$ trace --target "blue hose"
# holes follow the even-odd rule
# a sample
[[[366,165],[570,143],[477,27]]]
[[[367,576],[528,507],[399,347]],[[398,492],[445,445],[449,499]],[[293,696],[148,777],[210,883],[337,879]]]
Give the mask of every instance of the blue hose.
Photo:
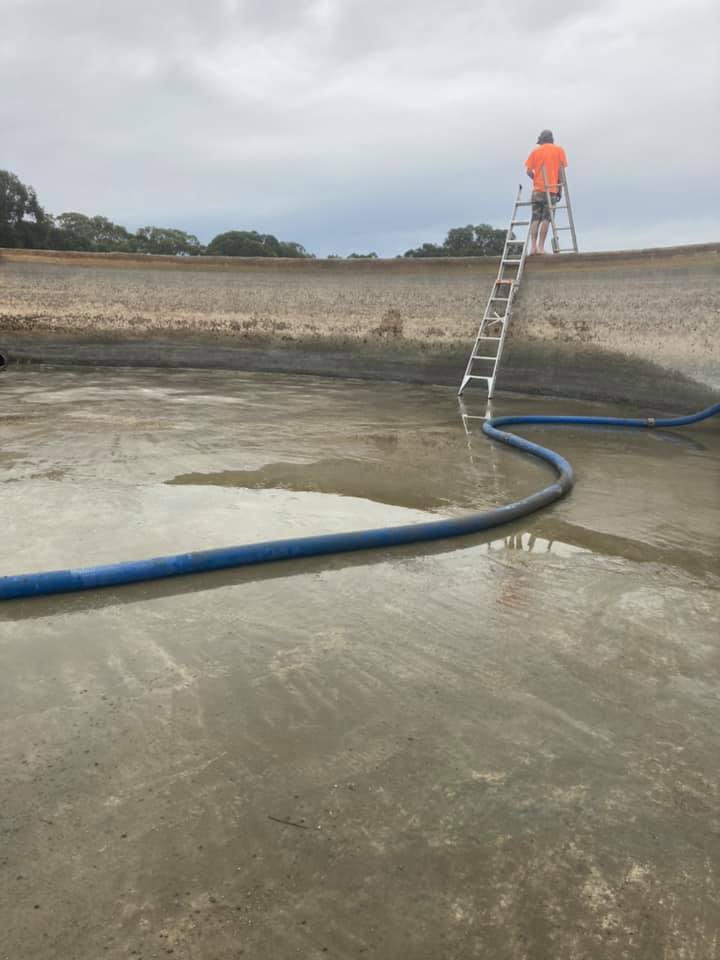
[[[716,404],[690,416],[661,419],[634,419],[607,417],[563,416],[511,416],[495,418],[484,422],[483,431],[487,436],[544,460],[558,472],[558,480],[525,498],[500,507],[459,518],[336,534],[303,537],[222,548],[98,566],[0,577],[0,601],[120,585],[128,583],[277,561],[436,540],[481,532],[524,517],[566,495],[574,485],[572,467],[563,457],[551,450],[498,428],[528,424],[549,424],[632,427],[641,428],[687,426],[720,414],[720,402]]]

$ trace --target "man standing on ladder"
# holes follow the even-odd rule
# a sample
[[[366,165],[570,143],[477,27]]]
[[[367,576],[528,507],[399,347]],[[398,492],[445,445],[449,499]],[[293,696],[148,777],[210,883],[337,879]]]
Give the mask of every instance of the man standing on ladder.
[[[551,218],[551,214],[548,204],[548,194],[553,207],[560,199],[562,194],[563,170],[567,165],[566,154],[562,147],[555,145],[552,131],[545,129],[540,134],[537,141],[538,146],[531,152],[525,163],[527,174],[533,181],[532,204],[532,221],[530,227],[530,255],[543,254],[545,242]]]

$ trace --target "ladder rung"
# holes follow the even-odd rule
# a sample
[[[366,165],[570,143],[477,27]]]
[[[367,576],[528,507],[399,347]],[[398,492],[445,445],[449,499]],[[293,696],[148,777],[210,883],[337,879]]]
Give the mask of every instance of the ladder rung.
[[[531,221],[519,220],[512,220],[511,222],[511,226],[520,225],[529,225]]]
[[[500,337],[482,335],[477,338],[478,343],[480,340],[499,341],[503,338]]]
[[[516,207],[525,206],[532,206],[532,201],[517,201],[515,205]]]
[[[502,263],[508,265],[518,265],[522,263],[522,259],[504,259],[503,258]]]
[[[492,379],[492,377],[480,375],[468,375],[468,379],[483,379],[488,380],[488,381]]]
[[[495,283],[496,283],[496,285],[504,284],[505,285],[509,284],[513,284],[517,281],[513,278],[514,279],[497,279]]]
[[[568,226],[564,226],[566,227],[556,227],[556,232],[572,230],[572,227]]]
[[[503,302],[507,302],[511,299],[508,297],[500,297],[492,296],[489,300]]]
[[[497,360],[497,356],[493,356],[477,355],[473,354],[471,359],[478,360],[490,360],[494,361]]]

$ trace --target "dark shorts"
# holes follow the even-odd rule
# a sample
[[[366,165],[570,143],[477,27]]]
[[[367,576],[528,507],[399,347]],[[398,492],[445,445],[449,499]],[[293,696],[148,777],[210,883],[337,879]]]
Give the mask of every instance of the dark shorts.
[[[541,191],[533,191],[532,196],[532,221],[550,221],[550,211],[547,200],[547,194]],[[560,194],[550,194],[550,199],[553,206],[557,204],[560,198]]]

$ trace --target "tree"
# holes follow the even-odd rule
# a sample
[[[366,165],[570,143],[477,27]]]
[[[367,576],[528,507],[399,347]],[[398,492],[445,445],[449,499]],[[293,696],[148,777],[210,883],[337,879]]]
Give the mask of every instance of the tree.
[[[255,231],[229,231],[218,235],[208,244],[207,251],[208,255],[217,256],[256,257],[274,257],[278,254],[271,250],[263,241],[260,235]]]
[[[506,237],[506,230],[496,229],[485,223],[474,226],[470,225],[449,230],[444,245],[448,251],[448,256],[490,256],[502,254]]]
[[[449,230],[442,246],[425,242],[421,247],[405,252],[404,257],[471,257],[500,255],[503,250],[506,236],[506,232],[501,229],[496,229],[487,224],[480,224],[453,228]]]
[[[38,200],[34,187],[23,184],[15,174],[5,170],[0,170],[0,246],[9,247],[24,247],[35,248],[43,246],[47,238],[50,222]]]
[[[426,242],[417,248],[406,251],[403,256],[407,258],[438,257],[442,257],[447,256],[447,252],[445,251],[444,247],[436,244]]]
[[[205,249],[196,236],[178,229],[147,226],[137,230],[132,239],[133,249],[138,252],[150,254],[181,255],[188,255],[195,256],[203,253]]]
[[[377,259],[378,257],[377,253],[373,252],[370,252],[366,254],[359,254],[354,252],[349,255],[347,259]]]
[[[278,256],[292,258],[314,258],[315,255],[307,251],[302,244],[295,242],[287,242],[279,241],[279,251]]]
[[[218,235],[211,241],[207,248],[208,255],[245,257],[278,257],[309,258],[313,257],[300,243],[279,241],[275,236],[267,234],[261,234],[256,231],[229,231]]]
[[[52,245],[54,249],[88,251],[94,250],[94,237],[90,218],[80,213],[68,212],[53,218]]]
[[[123,227],[102,216],[89,217],[77,212],[66,212],[54,218],[55,230],[52,235],[61,250],[85,250],[95,252],[129,252],[132,248],[132,235]]]

